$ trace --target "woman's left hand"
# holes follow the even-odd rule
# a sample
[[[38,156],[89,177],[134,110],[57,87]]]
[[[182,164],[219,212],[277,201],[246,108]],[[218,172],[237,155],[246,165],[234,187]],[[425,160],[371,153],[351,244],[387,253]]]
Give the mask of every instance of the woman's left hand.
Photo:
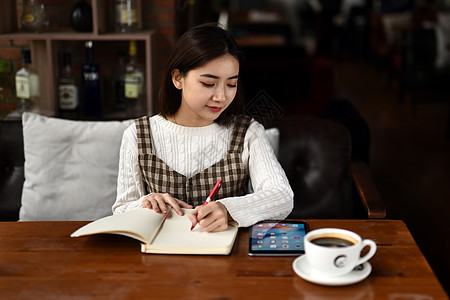
[[[198,224],[207,232],[217,232],[226,230],[228,226],[228,218],[229,214],[226,208],[222,203],[218,202],[210,202],[204,206],[199,206],[194,209],[188,216],[192,223],[193,228]]]

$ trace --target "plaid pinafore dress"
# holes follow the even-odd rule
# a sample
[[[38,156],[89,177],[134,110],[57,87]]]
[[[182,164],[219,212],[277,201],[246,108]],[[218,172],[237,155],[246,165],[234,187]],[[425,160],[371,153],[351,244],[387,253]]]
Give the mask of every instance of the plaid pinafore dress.
[[[241,159],[246,131],[252,119],[246,116],[239,116],[235,122],[229,147],[226,156],[218,162],[189,178],[177,172],[168,166],[154,154],[152,148],[150,124],[148,117],[142,117],[135,120],[137,133],[138,151],[138,159],[146,190],[147,193],[168,193],[178,199],[182,200],[195,207],[203,203],[218,179],[222,179],[222,186],[214,199],[221,199],[226,197],[239,196],[244,195],[248,193],[248,184],[249,176]]]

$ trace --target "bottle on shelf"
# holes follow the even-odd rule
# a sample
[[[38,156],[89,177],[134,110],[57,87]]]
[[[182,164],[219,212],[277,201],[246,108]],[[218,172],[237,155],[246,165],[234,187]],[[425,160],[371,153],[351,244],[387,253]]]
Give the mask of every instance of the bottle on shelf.
[[[72,9],[70,17],[70,24],[72,28],[76,31],[83,32],[92,32],[93,29],[92,10],[91,6],[84,0],[78,0]]]
[[[144,82],[143,67],[139,63],[137,59],[137,50],[136,41],[130,41],[129,46],[129,59],[123,68],[123,72],[120,78],[123,83],[123,93],[118,97],[123,99],[119,102],[124,103],[129,113],[133,115],[139,111],[143,101],[144,93]]]
[[[78,108],[79,104],[79,100],[78,87],[77,82],[72,71],[71,58],[71,53],[63,53],[63,66],[59,80],[58,86],[59,94],[59,107],[61,114],[75,114]]]
[[[48,30],[49,24],[48,16],[47,16],[44,4],[39,0],[24,0],[23,11],[21,17],[21,25],[23,30],[37,33]]]
[[[31,62],[31,57],[29,49],[22,49],[22,67],[16,72],[15,79],[17,103],[17,110],[11,113],[10,117],[20,117],[24,111],[28,111],[39,112],[38,106],[39,104],[40,89],[39,88],[39,76],[34,70],[30,68]]]
[[[93,45],[93,41],[85,41],[85,62],[82,66],[82,79],[83,99],[83,103],[85,116],[90,117],[101,117],[102,113],[101,88],[100,71],[100,67],[94,60]]]
[[[134,32],[138,30],[138,16],[139,18],[138,5],[137,0],[115,0],[115,17],[116,31],[121,33]]]

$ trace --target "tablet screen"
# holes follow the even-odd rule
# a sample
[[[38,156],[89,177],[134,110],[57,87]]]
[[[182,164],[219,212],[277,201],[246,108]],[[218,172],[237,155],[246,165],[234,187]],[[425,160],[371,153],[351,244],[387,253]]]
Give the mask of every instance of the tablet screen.
[[[249,236],[249,255],[300,255],[304,253],[304,248],[303,239],[308,230],[307,223],[303,221],[283,220],[281,221],[265,221],[257,223],[250,227]]]

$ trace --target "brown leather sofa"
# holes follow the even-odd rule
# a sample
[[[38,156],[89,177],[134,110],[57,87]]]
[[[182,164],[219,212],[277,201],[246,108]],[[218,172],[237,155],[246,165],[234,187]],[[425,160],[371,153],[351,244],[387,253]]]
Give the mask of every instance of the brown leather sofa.
[[[361,160],[351,159],[352,145],[349,131],[343,126],[333,121],[316,118],[285,118],[269,122],[266,127],[276,126],[280,131],[279,160],[285,170],[295,194],[295,206],[289,218],[384,218],[386,214],[384,205],[372,180],[366,163]],[[21,195],[24,178],[24,160],[22,126],[21,121],[0,121],[0,221],[18,221],[21,202]]]
[[[307,118],[289,117],[266,123],[266,127],[277,127],[280,131],[279,160],[286,173],[294,193],[294,209],[288,218],[386,218],[385,206],[373,181],[367,163],[358,156],[352,156],[352,145],[362,148],[356,143],[352,143],[351,135],[345,126],[332,120],[320,118]]]

